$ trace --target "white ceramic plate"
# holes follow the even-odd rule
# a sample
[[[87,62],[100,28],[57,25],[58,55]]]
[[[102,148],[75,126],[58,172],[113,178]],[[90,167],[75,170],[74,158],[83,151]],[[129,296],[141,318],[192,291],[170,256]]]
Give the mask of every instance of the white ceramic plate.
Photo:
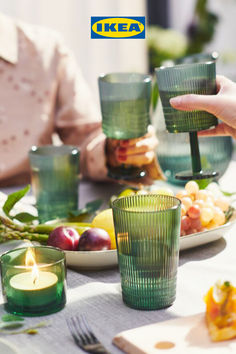
[[[20,353],[17,348],[16,348],[10,343],[4,339],[0,339],[0,353],[3,354],[20,354]]]
[[[65,251],[66,255],[66,261],[68,266],[75,269],[82,270],[98,270],[107,269],[115,267],[118,263],[117,254],[117,250],[108,250],[106,251]],[[212,242],[217,240],[224,236],[236,223],[236,212],[229,222],[217,228],[210,230],[189,235],[180,237],[180,251],[192,248]]]
[[[94,251],[65,251],[66,255],[66,262],[69,267],[82,270],[99,270],[111,268],[115,267],[118,263],[117,254],[117,250],[115,249],[116,250]]]
[[[181,236],[180,239],[180,250],[183,250],[196,247],[202,245],[215,241],[219,239],[225,235],[233,226],[236,222],[236,216],[235,214],[231,217],[230,221],[223,225],[213,229],[185,236]]]

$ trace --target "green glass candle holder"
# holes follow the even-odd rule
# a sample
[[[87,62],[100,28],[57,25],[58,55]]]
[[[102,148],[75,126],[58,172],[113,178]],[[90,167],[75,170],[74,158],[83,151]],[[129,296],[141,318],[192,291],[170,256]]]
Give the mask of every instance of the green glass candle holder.
[[[79,150],[75,147],[67,145],[57,146],[50,145],[39,147],[33,146],[29,154],[31,169],[31,178],[33,191],[35,195],[39,219],[41,223],[58,218],[64,218],[68,217],[70,211],[78,209],[78,197],[79,175]]]
[[[184,64],[167,67],[161,67],[156,69],[157,81],[167,130],[171,133],[180,133],[187,132],[189,133],[190,141],[192,164],[192,171],[184,171],[177,174],[176,178],[184,180],[197,179],[203,179],[216,177],[219,174],[215,171],[203,171],[201,165],[198,140],[197,131],[208,129],[217,125],[218,122],[216,116],[204,111],[180,111],[173,108],[170,104],[170,99],[176,96],[187,94],[193,94],[210,95],[216,93],[216,76],[215,61],[210,61],[206,62],[201,62]]]
[[[169,306],[174,302],[176,295],[176,289],[177,271],[179,256],[180,221],[181,215],[180,201],[174,196],[154,195],[137,195],[116,199],[112,204],[114,222],[117,245],[118,259],[121,281],[123,301],[129,306],[133,308],[147,310],[153,310],[163,308]]]
[[[65,255],[63,251],[52,247],[42,246],[35,246],[37,247],[21,248],[15,249],[7,252],[2,255],[0,260],[1,266],[1,270],[2,288],[4,300],[4,306],[7,311],[14,314],[25,316],[40,316],[54,313],[62,309],[66,303],[66,282]]]
[[[138,138],[144,136],[147,132],[148,125],[150,124],[150,118],[151,82],[151,77],[148,75],[136,73],[112,73],[100,76],[98,81],[102,116],[102,126],[104,134],[109,138],[116,139],[119,145],[119,140]],[[121,167],[115,167],[108,166],[108,174],[111,178],[120,179],[132,179],[145,176],[145,171],[139,168],[136,168],[125,164]]]

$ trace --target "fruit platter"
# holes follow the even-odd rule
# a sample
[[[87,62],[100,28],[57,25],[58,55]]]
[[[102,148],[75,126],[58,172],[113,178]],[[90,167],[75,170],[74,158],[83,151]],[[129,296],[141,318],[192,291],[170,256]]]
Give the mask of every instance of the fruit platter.
[[[31,242],[56,247],[64,250],[66,254],[67,265],[71,267],[83,270],[97,270],[111,268],[118,265],[116,243],[111,204],[114,199],[137,194],[165,194],[175,196],[181,200],[181,217],[180,250],[196,247],[216,240],[225,235],[230,229],[234,223],[235,217],[235,213],[230,198],[224,195],[216,183],[209,184],[206,189],[200,189],[198,185],[195,181],[188,181],[184,188],[176,193],[169,187],[162,187],[152,186],[152,188],[137,190],[138,189],[125,188],[117,195],[111,197],[110,204],[103,210],[100,209],[101,204],[95,202],[89,203],[89,208],[83,208],[83,212],[76,218],[50,220],[44,224],[39,224],[37,220],[37,212],[32,214],[32,204],[31,206],[30,213],[26,212],[16,213],[17,207],[22,202],[21,199],[29,190],[29,186],[22,190],[9,195],[2,206],[0,216],[0,238],[1,242],[12,240],[27,240]],[[97,205],[94,209],[90,207],[93,203]],[[24,209],[26,204],[22,203]]]

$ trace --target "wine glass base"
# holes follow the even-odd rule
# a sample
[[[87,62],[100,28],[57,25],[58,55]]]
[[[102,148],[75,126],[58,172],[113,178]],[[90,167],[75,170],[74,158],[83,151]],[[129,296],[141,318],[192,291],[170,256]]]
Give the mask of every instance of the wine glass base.
[[[108,177],[118,180],[131,180],[140,179],[146,176],[146,171],[142,169],[136,167],[130,166],[121,166],[117,167],[109,167],[108,172]]]
[[[175,178],[179,180],[187,180],[185,181],[192,180],[198,180],[214,178],[218,176],[219,174],[219,172],[213,171],[203,171],[202,169],[202,171],[195,173],[194,173],[191,171],[184,171],[180,172],[175,175]]]

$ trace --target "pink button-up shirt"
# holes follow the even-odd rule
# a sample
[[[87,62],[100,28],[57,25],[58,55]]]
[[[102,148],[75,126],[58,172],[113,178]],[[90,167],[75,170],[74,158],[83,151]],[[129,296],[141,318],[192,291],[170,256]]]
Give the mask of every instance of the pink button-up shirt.
[[[50,30],[16,21],[0,13],[0,186],[23,183],[29,180],[29,171],[28,152],[32,145],[40,145],[51,144],[53,132],[58,134],[63,143],[80,146],[81,152],[80,166],[83,176],[98,180],[105,179],[106,175],[104,148],[105,138],[101,130],[100,116],[90,95],[87,85],[80,72],[71,53],[66,48],[58,35]]]

